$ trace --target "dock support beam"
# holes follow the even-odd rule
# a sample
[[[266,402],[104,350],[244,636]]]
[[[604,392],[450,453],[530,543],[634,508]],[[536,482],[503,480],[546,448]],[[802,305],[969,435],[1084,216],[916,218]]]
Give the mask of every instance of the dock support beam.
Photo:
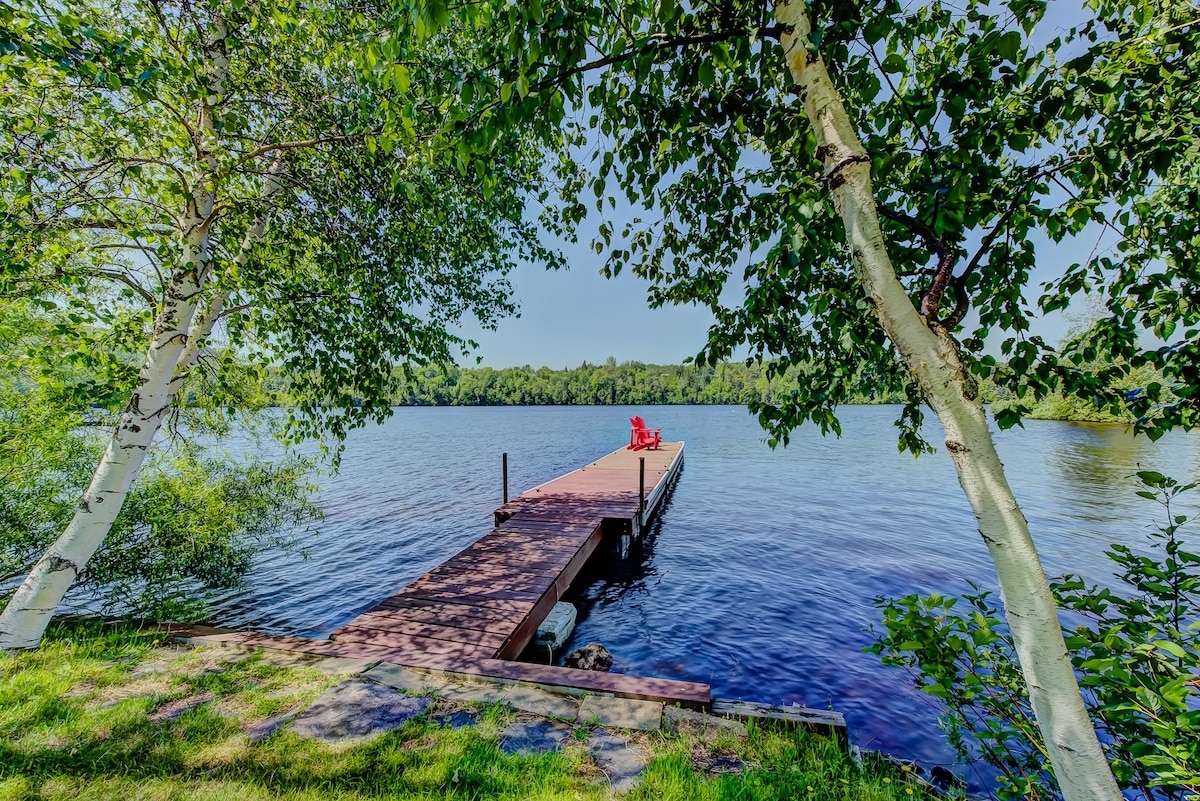
[[[639,457],[639,505],[638,509],[639,515],[643,515],[646,507],[645,490],[645,457]]]
[[[509,499],[508,480],[508,463],[507,454],[505,451],[502,455],[502,471],[503,493],[503,504],[507,504]]]
[[[639,503],[636,523],[635,538],[640,542],[646,521],[645,467],[645,457],[639,457]]]

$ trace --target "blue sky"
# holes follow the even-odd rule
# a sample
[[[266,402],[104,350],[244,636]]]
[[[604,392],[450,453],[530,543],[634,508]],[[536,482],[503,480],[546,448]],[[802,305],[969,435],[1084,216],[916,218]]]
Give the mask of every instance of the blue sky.
[[[481,344],[476,354],[485,366],[498,367],[529,365],[556,368],[575,367],[585,360],[596,364],[611,356],[619,362],[631,360],[663,364],[676,364],[699,351],[713,317],[708,310],[690,306],[650,309],[646,300],[646,282],[628,273],[606,280],[600,273],[603,259],[588,247],[590,231],[575,245],[562,248],[571,267],[564,271],[550,271],[532,264],[521,264],[511,277],[521,308],[521,317],[502,321],[497,332],[473,330],[468,333]],[[463,361],[464,366],[473,365],[473,359]]]

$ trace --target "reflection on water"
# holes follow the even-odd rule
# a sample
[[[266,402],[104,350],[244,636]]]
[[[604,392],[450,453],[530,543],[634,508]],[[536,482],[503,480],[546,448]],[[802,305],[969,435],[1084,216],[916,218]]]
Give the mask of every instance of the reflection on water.
[[[685,469],[644,544],[624,562],[611,552],[596,558],[572,590],[580,621],[572,642],[601,641],[614,653],[620,671],[708,682],[718,696],[837,709],[846,715],[857,742],[932,762],[951,762],[930,706],[899,671],[884,669],[861,649],[872,641],[865,629],[878,621],[873,597],[966,590],[968,581],[994,586],[992,567],[945,453],[918,459],[897,452],[891,407],[857,407],[844,410],[841,440],[801,429],[789,448],[771,452],[754,420],[739,407],[543,407],[539,408],[400,409],[386,425],[350,435],[340,474],[322,480],[327,520],[304,561],[295,554],[265,554],[248,589],[219,598],[216,622],[275,632],[324,635],[486,533],[501,495],[500,453],[509,452],[510,486],[519,492],[587,463],[624,443],[629,415],[641,412],[670,439],[687,440]],[[1178,433],[1153,444],[1118,427],[1028,421],[1025,428],[999,433],[997,443],[1050,575],[1076,571],[1092,581],[1105,580],[1110,572],[1102,550],[1113,541],[1136,542],[1159,507],[1133,495],[1132,472],[1150,468],[1183,478],[1195,478],[1200,460],[1200,437]]]

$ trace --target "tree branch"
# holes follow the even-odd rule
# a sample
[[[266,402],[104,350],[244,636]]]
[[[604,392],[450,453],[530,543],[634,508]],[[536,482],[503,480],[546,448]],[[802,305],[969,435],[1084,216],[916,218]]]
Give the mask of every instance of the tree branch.
[[[534,91],[556,85],[576,75],[624,61],[644,51],[649,46],[657,50],[670,50],[705,44],[716,43],[749,36],[756,38],[779,38],[784,31],[783,26],[776,25],[769,27],[755,29],[729,28],[707,33],[672,36],[661,33],[650,34],[643,40],[644,44],[636,44],[618,53],[602,57],[564,70],[554,75],[531,84],[530,90]]]
[[[380,131],[357,134],[332,136],[272,144],[259,147],[243,155],[235,162],[234,167],[267,154],[309,148],[331,143],[353,141],[362,141],[368,136],[379,136]]]
[[[951,283],[955,258],[953,249],[928,225],[906,214],[892,210],[881,203],[877,203],[877,208],[882,216],[904,225],[923,239],[938,258],[938,264],[929,288],[921,297],[920,311],[930,325],[942,325],[944,321],[939,316],[940,307],[945,290]]]
[[[107,270],[100,268],[88,270],[88,274],[115,280],[125,285],[133,290],[139,295],[153,308],[157,307],[158,301],[152,294],[131,277],[124,273],[113,270]],[[139,249],[135,246],[131,246],[121,246],[131,249]]]

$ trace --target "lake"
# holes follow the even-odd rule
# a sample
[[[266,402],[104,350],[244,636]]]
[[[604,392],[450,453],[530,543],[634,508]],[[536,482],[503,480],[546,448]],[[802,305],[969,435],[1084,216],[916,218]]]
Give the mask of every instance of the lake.
[[[802,428],[787,449],[769,450],[762,431],[743,407],[511,407],[398,409],[388,423],[350,434],[339,474],[321,478],[321,503],[328,516],[318,536],[304,540],[305,552],[263,554],[246,588],[217,598],[213,623],[279,633],[324,636],[491,530],[492,510],[501,503],[501,452],[508,452],[512,495],[595,460],[628,441],[628,417],[640,413],[669,440],[687,441],[683,471],[645,545],[623,561],[614,553],[598,555],[571,590],[580,618],[571,646],[599,640],[615,655],[620,672],[708,682],[715,696],[834,709],[846,714],[854,741],[933,765],[954,762],[936,727],[936,713],[903,672],[885,668],[861,649],[873,639],[865,630],[881,618],[871,599],[913,593],[963,593],[971,582],[992,589],[994,572],[946,453],[918,458],[896,452],[895,407],[867,406],[843,408],[844,435],[839,439]],[[998,433],[998,447],[1049,574],[1076,572],[1096,581],[1111,575],[1103,551],[1110,542],[1138,542],[1160,507],[1135,496],[1131,473],[1154,468],[1181,479],[1195,477],[1200,466],[1200,435],[1173,434],[1154,444],[1120,426],[1027,421],[1025,428]]]

